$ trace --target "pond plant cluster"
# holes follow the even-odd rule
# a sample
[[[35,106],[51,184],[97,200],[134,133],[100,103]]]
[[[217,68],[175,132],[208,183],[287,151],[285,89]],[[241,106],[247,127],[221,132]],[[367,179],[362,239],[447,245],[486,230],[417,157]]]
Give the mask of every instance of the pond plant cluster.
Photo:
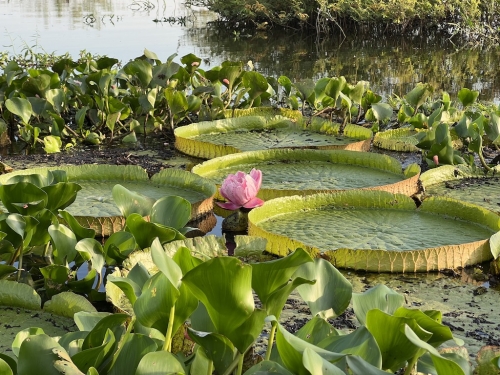
[[[389,209],[394,216],[399,208],[414,219],[416,207],[409,197],[414,189],[361,192],[357,187],[347,192],[317,192],[321,187],[308,188],[306,196],[279,197],[249,213],[249,230],[268,238],[245,236],[236,238],[235,256],[228,256],[223,243],[212,236],[189,239],[195,204],[177,194],[154,198],[132,191],[119,182],[112,187],[111,196],[124,222],[103,240],[71,210],[83,188],[67,168],[42,168],[33,173],[20,170],[1,176],[0,195],[4,212],[0,216],[0,301],[2,314],[16,314],[16,308],[56,314],[73,319],[78,329],[50,336],[43,327],[31,327],[17,332],[8,352],[0,353],[0,374],[102,374],[144,375],[161,374],[313,374],[385,374],[389,373],[471,374],[471,364],[439,311],[405,308],[405,297],[381,284],[362,293],[353,293],[351,284],[333,265],[354,266],[334,260],[335,254],[322,254],[314,247],[296,246],[299,241],[290,240],[281,258],[268,260],[259,255],[265,248],[270,252],[277,235],[257,224],[270,212],[300,217],[317,204],[320,214],[336,206],[349,213],[355,207],[374,213],[376,208]],[[447,164],[481,175],[499,173],[488,150],[498,150],[500,139],[499,107],[477,103],[477,92],[462,88],[455,104],[445,92],[436,100],[431,86],[422,83],[402,98],[392,97],[387,104],[363,82],[348,84],[343,77],[323,78],[313,84],[290,81],[287,77],[265,77],[242,63],[226,62],[205,72],[200,67],[201,60],[193,55],[182,56],[180,65],[171,57],[164,63],[149,51],[117,70],[115,58],[60,59],[52,65],[23,68],[14,60],[6,61],[0,80],[0,127],[31,145],[42,144],[46,152],[59,152],[83,142],[95,144],[120,138],[123,142],[136,142],[137,133],[168,131],[177,135],[187,121],[204,120],[187,126],[181,143],[188,151],[190,141],[207,148],[206,158],[220,157],[200,165],[199,174],[212,163],[216,169],[238,168],[246,157],[249,176],[238,170],[224,185],[220,177],[206,183],[210,209],[214,196],[229,198],[222,208],[255,208],[263,202],[256,196],[267,175],[250,166],[259,159],[271,168],[278,161],[293,168],[300,163],[293,159],[294,149],[311,163],[306,167],[316,171],[340,163],[381,170],[415,184],[421,169],[413,164],[403,172],[394,159],[355,151],[316,148],[314,136],[343,139],[349,132],[356,141],[370,139],[373,131],[386,136],[379,138],[379,145],[403,151],[418,147],[429,167]],[[463,221],[478,224],[490,237],[473,244],[473,252],[482,252],[473,260],[498,258],[500,247],[500,215],[485,208],[447,198],[432,197],[424,200],[421,210],[431,215],[461,212]],[[289,294],[296,289],[308,306],[313,317],[295,333],[288,332],[279,319]],[[268,149],[292,140],[285,149],[245,153],[230,144],[231,137],[259,135]],[[359,325],[348,333],[334,328],[330,321],[343,314],[351,303]],[[266,326],[270,330],[261,362],[249,363],[250,352]],[[105,298],[113,304],[114,312],[97,311],[95,306]],[[222,140],[205,139],[208,130],[232,136]],[[454,248],[442,253],[467,263],[470,254],[453,255]],[[489,367],[499,370],[500,357],[494,355]],[[300,142],[314,142],[306,146],[314,150],[300,150]],[[268,188],[265,200],[272,199],[273,188]],[[185,176],[187,185],[201,183]],[[440,350],[443,343],[457,347]],[[347,261],[354,250],[345,249]],[[309,135],[295,138],[292,132]],[[403,260],[401,271],[409,270]]]

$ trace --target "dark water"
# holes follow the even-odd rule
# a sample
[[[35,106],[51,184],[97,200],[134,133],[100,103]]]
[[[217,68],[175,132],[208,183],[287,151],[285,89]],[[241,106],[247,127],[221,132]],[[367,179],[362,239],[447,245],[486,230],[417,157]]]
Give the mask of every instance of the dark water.
[[[372,89],[380,93],[404,95],[419,81],[432,83],[436,89],[446,90],[453,95],[462,87],[479,90],[481,100],[500,102],[499,48],[469,48],[455,40],[453,42],[442,36],[413,34],[403,36],[393,35],[384,37],[369,35],[358,35],[346,31],[347,39],[338,31],[321,40],[310,34],[272,29],[263,31],[233,30],[212,22],[217,16],[204,9],[186,9],[180,0],[149,1],[117,0],[0,0],[0,49],[11,54],[24,52],[27,46],[39,52],[71,53],[76,58],[81,50],[118,58],[124,62],[141,55],[145,47],[156,53],[162,61],[175,52],[180,56],[193,52],[206,61],[201,68],[208,68],[226,60],[252,60],[258,71],[271,76],[286,75],[295,80],[344,75],[351,84],[363,79],[370,82]]]

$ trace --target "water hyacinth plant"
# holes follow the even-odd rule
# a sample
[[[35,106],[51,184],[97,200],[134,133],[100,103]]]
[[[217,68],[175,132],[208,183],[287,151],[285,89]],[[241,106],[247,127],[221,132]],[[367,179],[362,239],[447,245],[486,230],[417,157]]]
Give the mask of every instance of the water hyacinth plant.
[[[229,174],[227,178],[223,181],[220,191],[221,195],[229,202],[221,203],[216,203],[221,207],[228,210],[236,210],[242,208],[250,209],[261,206],[263,205],[264,201],[256,197],[262,183],[262,171],[253,168],[248,175],[240,170],[235,174]]]

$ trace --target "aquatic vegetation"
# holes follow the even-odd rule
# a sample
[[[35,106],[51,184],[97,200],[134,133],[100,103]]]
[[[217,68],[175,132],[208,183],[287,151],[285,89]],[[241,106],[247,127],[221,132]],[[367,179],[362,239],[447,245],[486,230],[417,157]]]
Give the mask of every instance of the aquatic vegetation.
[[[230,210],[235,210],[241,208],[251,209],[262,205],[264,201],[257,197],[257,192],[258,193],[262,183],[262,171],[253,168],[249,174],[239,171],[234,174],[229,174],[223,182],[220,188],[220,194],[229,202],[223,203],[216,203],[221,207]]]

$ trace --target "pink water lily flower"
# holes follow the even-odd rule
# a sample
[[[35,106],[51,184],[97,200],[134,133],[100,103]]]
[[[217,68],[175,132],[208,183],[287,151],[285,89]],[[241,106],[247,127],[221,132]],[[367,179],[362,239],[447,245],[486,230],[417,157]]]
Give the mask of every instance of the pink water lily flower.
[[[220,191],[221,195],[229,201],[225,203],[216,203],[221,207],[230,210],[235,210],[243,207],[249,209],[263,205],[264,201],[256,197],[257,194],[261,186],[262,180],[262,172],[254,168],[249,174],[239,171],[235,174],[229,174],[222,184]]]

